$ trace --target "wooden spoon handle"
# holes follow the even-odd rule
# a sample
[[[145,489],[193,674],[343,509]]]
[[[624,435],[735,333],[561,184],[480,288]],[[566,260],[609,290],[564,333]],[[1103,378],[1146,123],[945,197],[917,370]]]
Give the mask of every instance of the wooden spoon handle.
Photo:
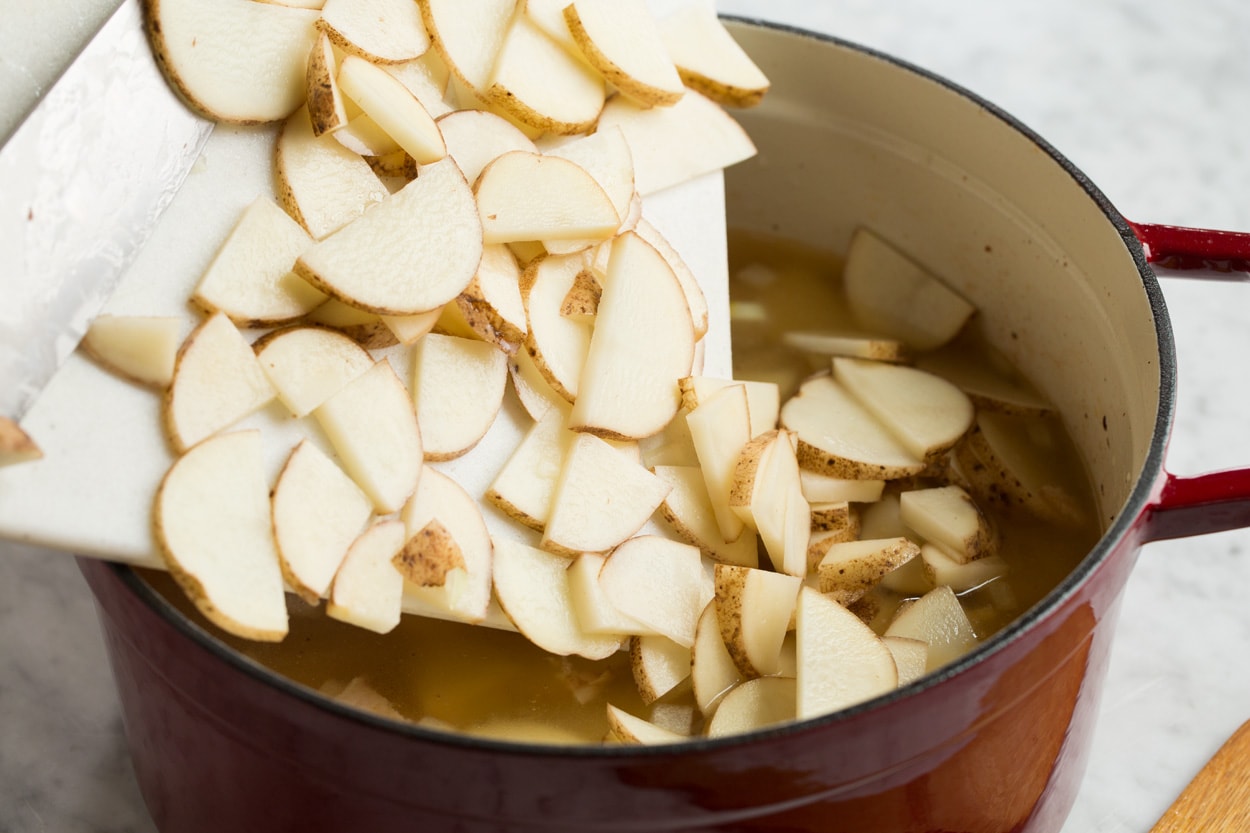
[[[1243,833],[1250,830],[1250,722],[1246,722],[1236,731],[1195,777],[1150,831],[1150,833]]]

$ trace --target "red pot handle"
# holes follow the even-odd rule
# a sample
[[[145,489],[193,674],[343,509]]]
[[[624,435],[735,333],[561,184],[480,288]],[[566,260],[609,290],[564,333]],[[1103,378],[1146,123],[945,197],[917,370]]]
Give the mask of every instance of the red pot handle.
[[[1146,510],[1144,532],[1146,541],[1162,540],[1250,527],[1250,469],[1236,469],[1189,477],[1178,477],[1168,473],[1154,503]],[[1246,233],[1128,222],[1129,226],[1142,244],[1147,261],[1163,269],[1174,270],[1173,276],[1212,279],[1250,280],[1250,234]]]

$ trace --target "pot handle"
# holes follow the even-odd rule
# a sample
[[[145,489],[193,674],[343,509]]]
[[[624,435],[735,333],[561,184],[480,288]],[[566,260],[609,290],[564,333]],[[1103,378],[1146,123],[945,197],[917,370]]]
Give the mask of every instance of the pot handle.
[[[1250,527],[1250,469],[1234,469],[1189,477],[1178,477],[1168,473],[1154,503],[1146,511],[1144,537],[1149,542]],[[1223,231],[1126,221],[1142,245],[1148,262],[1169,270],[1177,270],[1181,276],[1211,279],[1250,280],[1250,233]]]

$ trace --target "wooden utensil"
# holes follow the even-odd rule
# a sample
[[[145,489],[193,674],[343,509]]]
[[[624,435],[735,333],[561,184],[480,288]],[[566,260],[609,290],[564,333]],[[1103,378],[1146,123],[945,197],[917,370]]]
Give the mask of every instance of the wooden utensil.
[[[1200,771],[1150,831],[1156,833],[1240,833],[1250,830],[1250,720],[1239,728]]]

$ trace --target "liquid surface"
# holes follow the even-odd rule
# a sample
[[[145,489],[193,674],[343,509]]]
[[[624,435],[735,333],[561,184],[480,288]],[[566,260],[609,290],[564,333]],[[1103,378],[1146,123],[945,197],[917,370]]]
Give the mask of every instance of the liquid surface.
[[[297,683],[376,713],[433,727],[510,740],[563,743],[601,741],[609,731],[606,703],[682,733],[700,730],[703,722],[687,682],[648,707],[637,694],[627,651],[600,662],[549,655],[515,633],[407,616],[394,631],[383,636],[337,622],[290,596],[291,627],[284,643],[253,643],[226,635],[206,623],[167,575],[149,574],[148,580],[183,612],[236,650]],[[736,378],[778,382],[783,402],[809,374],[828,370],[828,360],[791,348],[783,341],[786,331],[843,328],[850,324],[837,282],[841,263],[827,254],[766,237],[735,233],[730,238],[731,289]],[[1086,507],[1083,522],[1058,525],[992,505],[980,506],[1000,537],[999,555],[1008,563],[1008,573],[960,596],[980,640],[993,635],[1051,591],[1075,566],[1098,538],[1093,499],[1079,456],[1055,418],[1047,453],[1074,505]],[[1027,389],[1027,385],[979,338],[975,317],[963,334],[932,357],[937,365],[970,366]],[[870,594],[861,614],[880,632],[908,593],[879,588]],[[914,478],[887,486],[887,494],[937,483]]]

